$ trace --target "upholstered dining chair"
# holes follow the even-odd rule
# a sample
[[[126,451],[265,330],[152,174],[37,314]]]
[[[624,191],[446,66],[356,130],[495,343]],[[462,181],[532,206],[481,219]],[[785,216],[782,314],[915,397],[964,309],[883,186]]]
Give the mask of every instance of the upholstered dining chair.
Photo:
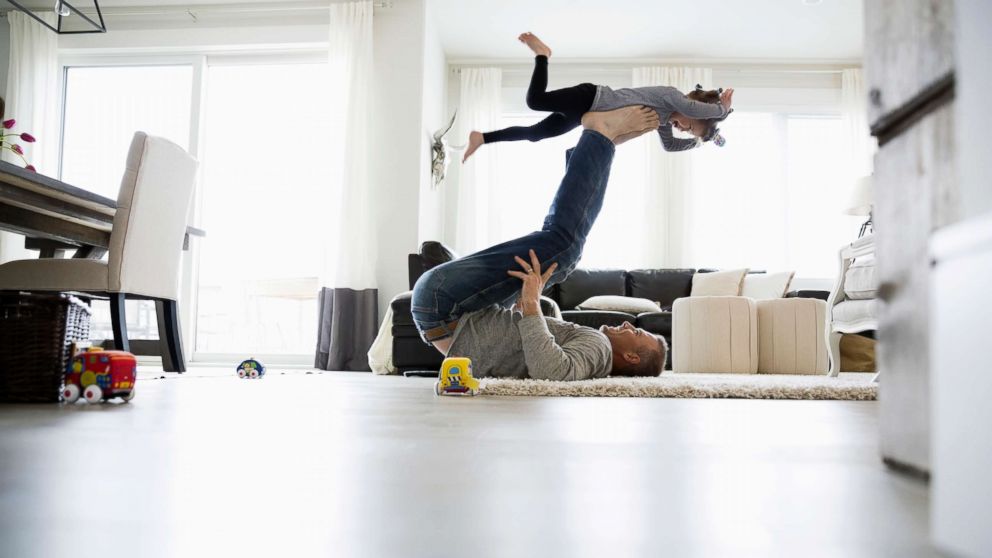
[[[159,321],[166,329],[158,333],[163,341],[163,359],[169,358],[177,372],[185,371],[178,317],[179,274],[184,237],[198,164],[185,150],[168,140],[137,132],[132,139],[118,197],[109,243],[109,253],[106,261],[80,258],[67,259],[49,258],[13,261],[0,265],[0,291],[45,291],[74,292],[109,298],[115,349],[129,350],[125,316],[125,299],[154,300],[160,313]]]

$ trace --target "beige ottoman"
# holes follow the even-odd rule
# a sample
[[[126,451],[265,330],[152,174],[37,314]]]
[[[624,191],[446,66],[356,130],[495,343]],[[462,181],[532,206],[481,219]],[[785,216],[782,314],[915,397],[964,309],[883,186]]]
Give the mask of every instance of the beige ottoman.
[[[673,309],[672,355],[674,372],[756,373],[758,365],[758,345],[756,304],[752,298],[730,296],[716,297],[682,297],[674,302]]]
[[[825,338],[826,316],[826,302],[818,299],[800,298],[784,298],[757,301],[758,329],[758,373],[794,374],[826,374],[829,368],[829,353]]]

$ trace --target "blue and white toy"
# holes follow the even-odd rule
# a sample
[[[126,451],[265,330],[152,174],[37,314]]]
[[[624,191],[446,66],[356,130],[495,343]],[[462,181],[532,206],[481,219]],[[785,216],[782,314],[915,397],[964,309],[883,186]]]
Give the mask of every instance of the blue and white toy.
[[[237,373],[240,378],[259,379],[263,377],[265,373],[265,366],[257,360],[253,358],[250,358],[240,363],[237,369]]]

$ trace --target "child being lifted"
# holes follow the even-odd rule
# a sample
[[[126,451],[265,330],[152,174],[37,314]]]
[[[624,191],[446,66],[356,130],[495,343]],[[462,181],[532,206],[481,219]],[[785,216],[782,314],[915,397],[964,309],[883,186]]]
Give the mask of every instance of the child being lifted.
[[[495,142],[524,140],[535,141],[564,134],[581,125],[582,114],[592,111],[608,111],[632,105],[641,105],[654,109],[658,114],[661,123],[657,130],[665,151],[682,151],[694,148],[711,140],[722,147],[724,140],[717,127],[717,123],[725,119],[731,111],[733,89],[704,91],[700,85],[686,96],[674,87],[654,86],[613,90],[607,86],[586,83],[553,91],[547,91],[548,65],[551,49],[532,33],[526,32],[517,37],[536,54],[534,69],[526,98],[527,106],[533,110],[553,112],[550,116],[531,126],[519,126],[483,133],[476,131],[470,133],[469,141],[463,159],[464,163],[481,145]],[[674,138],[672,130],[674,126],[696,138]]]

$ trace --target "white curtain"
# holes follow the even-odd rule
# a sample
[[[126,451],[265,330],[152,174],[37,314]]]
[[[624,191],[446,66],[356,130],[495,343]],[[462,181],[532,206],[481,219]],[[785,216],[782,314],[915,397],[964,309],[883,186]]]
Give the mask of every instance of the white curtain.
[[[373,6],[371,1],[330,4],[329,66],[335,84],[339,84],[338,97],[330,100],[335,113],[332,117],[338,134],[332,155],[339,163],[331,166],[341,171],[331,179],[328,222],[332,247],[325,257],[324,287],[320,292],[318,341],[315,366],[329,370],[369,370],[368,351],[375,337],[378,317],[377,288],[375,276],[376,252],[375,208],[369,181],[369,100],[372,94],[373,42]]]
[[[650,140],[641,142],[645,151],[646,181],[644,222],[648,225],[647,240],[644,244],[643,262],[646,267],[688,267],[691,263],[689,236],[692,224],[689,219],[692,200],[690,188],[694,153],[664,152],[656,134],[648,136]],[[633,69],[632,87],[657,86],[671,86],[685,93],[692,91],[697,83],[710,90],[712,82],[712,70],[708,68],[678,67],[639,67]]]
[[[57,35],[22,12],[11,10],[7,14],[10,31],[10,53],[7,88],[4,96],[6,103],[4,119],[16,119],[16,132],[30,132],[38,141],[32,144],[18,142],[25,151],[27,159],[42,174],[56,177],[58,170],[57,158],[59,131],[58,111],[59,87],[57,53]],[[36,257],[36,254],[23,249],[23,237],[7,233],[0,233],[0,261]],[[4,149],[3,160],[22,166],[23,160]],[[54,25],[55,20],[53,12],[40,15]]]
[[[499,212],[490,210],[496,205],[495,171],[497,167],[498,150],[496,144],[480,148],[460,170],[457,197],[456,233],[454,243],[454,250],[460,254],[468,254],[501,241],[499,237]],[[499,128],[501,111],[501,86],[502,73],[499,68],[465,68],[461,70],[458,116],[460,122],[459,137],[466,138],[472,130],[485,132]]]
[[[844,69],[842,73],[841,106],[842,123],[849,148],[851,179],[851,187],[857,178],[871,174],[873,170],[873,156],[877,148],[877,141],[870,135],[866,112],[867,98],[863,76],[863,71],[859,69]]]

